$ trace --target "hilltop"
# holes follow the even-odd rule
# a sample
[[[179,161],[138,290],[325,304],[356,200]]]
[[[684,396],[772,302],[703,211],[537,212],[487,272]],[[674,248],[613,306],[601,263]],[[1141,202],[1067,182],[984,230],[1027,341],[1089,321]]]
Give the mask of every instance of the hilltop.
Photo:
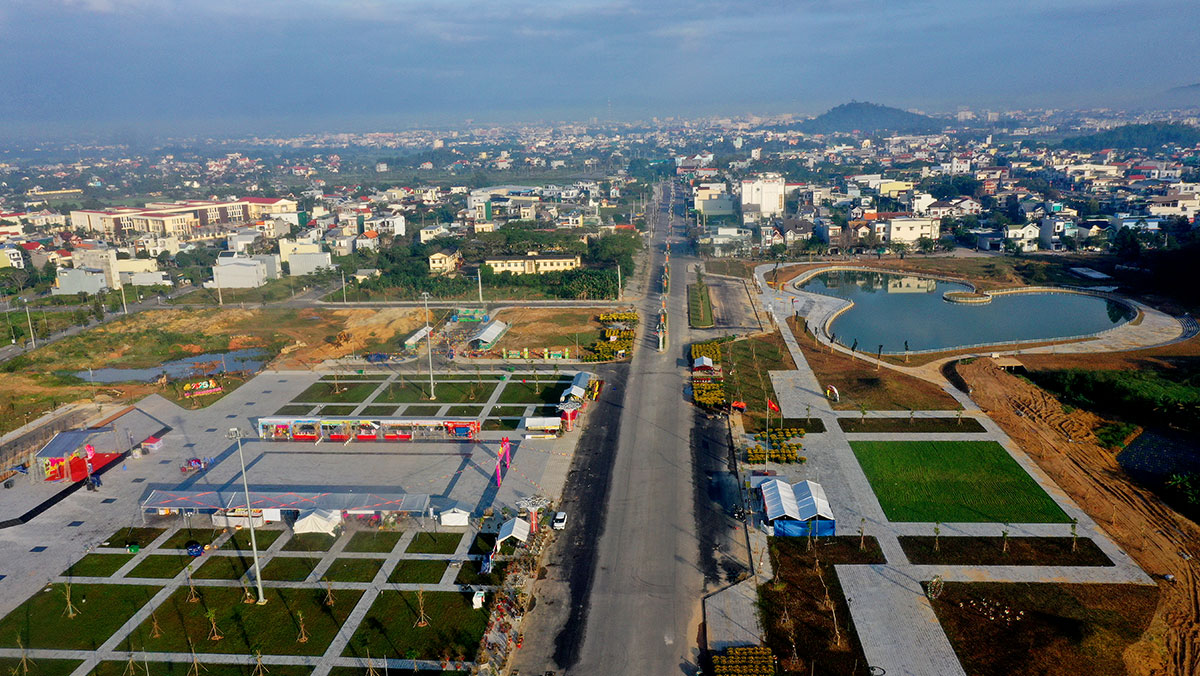
[[[1163,145],[1192,146],[1200,142],[1200,128],[1176,123],[1151,123],[1127,125],[1089,135],[1067,138],[1062,143],[1062,147],[1071,150],[1093,151],[1109,148],[1157,148]]]
[[[835,107],[820,116],[802,123],[799,128],[806,133],[829,133],[858,131],[866,133],[872,133],[885,130],[899,132],[918,133],[939,131],[944,127],[943,123],[930,117],[887,106],[866,102],[849,102]]]

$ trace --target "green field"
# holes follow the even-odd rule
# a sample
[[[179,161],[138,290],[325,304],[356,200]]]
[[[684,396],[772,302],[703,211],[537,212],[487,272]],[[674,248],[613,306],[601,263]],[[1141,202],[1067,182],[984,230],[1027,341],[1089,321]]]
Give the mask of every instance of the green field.
[[[406,550],[408,553],[453,554],[463,537],[462,533],[445,533],[417,532]]]
[[[1062,510],[1007,452],[999,443],[988,441],[922,441],[900,442],[852,441],[850,445],[865,473],[888,519],[894,522],[944,522],[1060,523],[1070,521]]]
[[[435,584],[439,583],[449,564],[447,561],[433,560],[401,559],[388,578],[388,583]]]
[[[130,554],[106,554],[90,553],[70,566],[62,575],[69,577],[108,577],[112,575],[134,556]]]
[[[330,381],[316,382],[291,400],[295,402],[331,403],[360,403],[366,400],[379,385],[379,382],[353,382],[341,381],[337,383]]]
[[[428,626],[415,627],[418,616],[418,599],[416,593],[385,590],[378,596],[344,651],[345,656],[390,655],[406,656],[413,654],[419,659],[440,659],[445,655],[473,657],[487,625],[488,617],[486,610],[472,610],[468,593],[446,592],[427,592],[423,594],[426,615],[430,618]]]
[[[403,534],[401,531],[366,530],[355,532],[344,548],[345,552],[364,552],[387,553],[392,551]]]
[[[369,558],[339,558],[334,560],[322,577],[326,580],[337,582],[371,582],[377,574],[383,563],[383,559]]]
[[[95,650],[102,644],[145,604],[160,588],[150,586],[103,584],[71,584],[71,598],[77,614],[72,619],[66,615],[65,585],[55,583],[46,586],[51,590],[37,592],[0,621],[0,648],[18,648],[18,638],[25,648]]]
[[[531,378],[526,379],[525,382],[517,381],[508,381],[497,402],[508,404],[522,403],[529,404],[557,404],[561,397],[562,393],[570,383],[570,379],[562,380],[540,376],[538,382]]]
[[[435,382],[434,391],[438,402],[449,404],[457,404],[487,401],[497,383],[485,381],[481,383],[473,381],[461,381]],[[383,391],[372,401],[376,404],[385,403],[429,402],[429,384],[426,380],[389,383]]]

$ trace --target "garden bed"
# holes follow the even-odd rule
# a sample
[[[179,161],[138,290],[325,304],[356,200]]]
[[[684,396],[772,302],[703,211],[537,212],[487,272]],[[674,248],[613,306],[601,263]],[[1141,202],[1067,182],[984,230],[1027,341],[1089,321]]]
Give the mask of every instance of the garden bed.
[[[839,428],[848,433],[982,433],[987,431],[976,419],[969,417],[958,418],[954,417],[922,418],[869,417],[865,418],[842,417],[838,419]]]
[[[1071,537],[1007,537],[1007,553],[1003,536],[960,536],[948,537],[944,535],[938,539],[936,552],[933,536],[900,536],[898,540],[907,558],[914,564],[961,565],[1065,566],[1113,566],[1113,562],[1089,537],[1076,538],[1073,550]]]

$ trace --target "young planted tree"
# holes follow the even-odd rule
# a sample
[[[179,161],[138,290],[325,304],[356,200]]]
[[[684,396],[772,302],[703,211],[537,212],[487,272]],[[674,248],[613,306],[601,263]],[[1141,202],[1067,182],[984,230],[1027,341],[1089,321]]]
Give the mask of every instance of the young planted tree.
[[[935,539],[934,544],[934,552],[940,551],[940,522],[935,522],[934,531],[934,535]]]
[[[1078,519],[1074,518],[1071,521],[1070,529],[1072,540],[1072,552],[1075,552],[1077,547],[1077,529]]]
[[[332,587],[330,581],[326,578],[324,581],[326,585],[326,590],[325,605],[329,607],[333,607],[335,603],[335,600]]]
[[[196,654],[193,649],[191,663],[186,676],[200,676],[201,671],[207,671],[207,668],[200,663]]]
[[[306,643],[309,639],[304,620],[303,612],[298,609],[296,613],[298,629],[297,643]]]
[[[1002,531],[1002,553],[1007,554],[1009,544],[1008,540],[1009,532],[1008,525],[1009,524],[1005,523],[1005,527]]]
[[[865,516],[860,519],[860,524],[858,529],[858,533],[860,537],[859,547],[860,551],[865,550]]]
[[[859,408],[861,416],[861,423],[865,425],[865,419],[867,412],[867,408],[864,403],[860,403]]]
[[[189,592],[186,600],[191,603],[195,603],[200,601],[200,598],[196,591],[191,574],[192,570],[192,566],[190,563],[186,568],[186,577],[189,589]]]
[[[418,611],[418,617],[415,626],[418,627],[425,627],[429,625],[429,618],[425,611],[424,599],[423,594],[423,589],[417,589]]]
[[[71,619],[75,618],[79,613],[72,601],[72,584],[69,580],[63,583],[63,592],[65,603],[64,614]]]
[[[208,609],[205,613],[205,617],[210,621],[210,627],[209,640],[214,642],[222,640],[223,636],[220,631],[216,619],[216,613],[214,609]]]

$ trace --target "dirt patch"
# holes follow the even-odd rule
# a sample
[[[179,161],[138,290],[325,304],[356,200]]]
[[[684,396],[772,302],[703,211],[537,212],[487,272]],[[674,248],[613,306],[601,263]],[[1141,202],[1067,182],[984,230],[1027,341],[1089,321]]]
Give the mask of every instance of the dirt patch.
[[[974,536],[937,537],[931,536],[902,536],[897,539],[910,563],[918,565],[963,565],[1066,566],[1113,566],[1112,562],[1091,539],[1084,537],[1074,540],[1070,537],[1026,537]]]
[[[1164,346],[1143,350],[1116,352],[1080,354],[1021,354],[1016,357],[1030,370],[1054,370],[1076,368],[1095,370],[1138,370],[1150,367],[1157,368],[1174,368],[1173,357],[1200,357],[1200,337],[1194,337],[1188,340]]]
[[[960,404],[937,384],[884,367],[876,368],[871,364],[836,351],[831,353],[827,346],[817,346],[811,334],[806,332],[793,316],[785,320],[793,332],[806,360],[822,386],[834,385],[840,394],[840,401],[832,406],[839,410],[854,410],[861,406],[869,410],[957,410]]]
[[[1200,630],[1200,565],[1195,557],[1200,551],[1200,527],[1176,512],[1150,491],[1135,484],[1120,468],[1113,453],[1099,445],[1091,432],[1097,417],[1078,409],[1066,414],[1058,401],[1039,388],[1000,369],[989,358],[958,365],[959,372],[973,389],[973,398],[1008,435],[1129,554],[1145,570],[1155,576],[1173,575],[1174,581],[1162,583],[1159,605],[1144,635],[1125,651],[1125,662],[1131,674],[1194,674],[1200,671],[1200,644],[1194,638]]]
[[[780,659],[784,673],[817,673],[857,675],[870,673],[834,569],[836,564],[859,564],[882,563],[886,561],[874,538],[864,538],[860,549],[860,538],[854,535],[830,538],[771,538],[770,553],[776,577],[759,588],[760,606],[764,619],[767,644]]]
[[[531,356],[536,348],[539,352],[543,348],[554,350],[570,349],[573,357],[599,340],[603,325],[597,320],[600,313],[609,311],[604,309],[554,308],[541,308],[521,309],[509,308],[497,313],[496,318],[509,324],[510,328],[497,344],[495,350],[516,350],[529,348]]]
[[[1104,584],[1001,583],[946,583],[942,594],[932,605],[966,673],[976,676],[1073,676],[1077,675],[1118,676],[1128,673],[1149,673],[1142,664],[1129,670],[1129,650],[1149,624],[1158,593],[1154,587]]]

